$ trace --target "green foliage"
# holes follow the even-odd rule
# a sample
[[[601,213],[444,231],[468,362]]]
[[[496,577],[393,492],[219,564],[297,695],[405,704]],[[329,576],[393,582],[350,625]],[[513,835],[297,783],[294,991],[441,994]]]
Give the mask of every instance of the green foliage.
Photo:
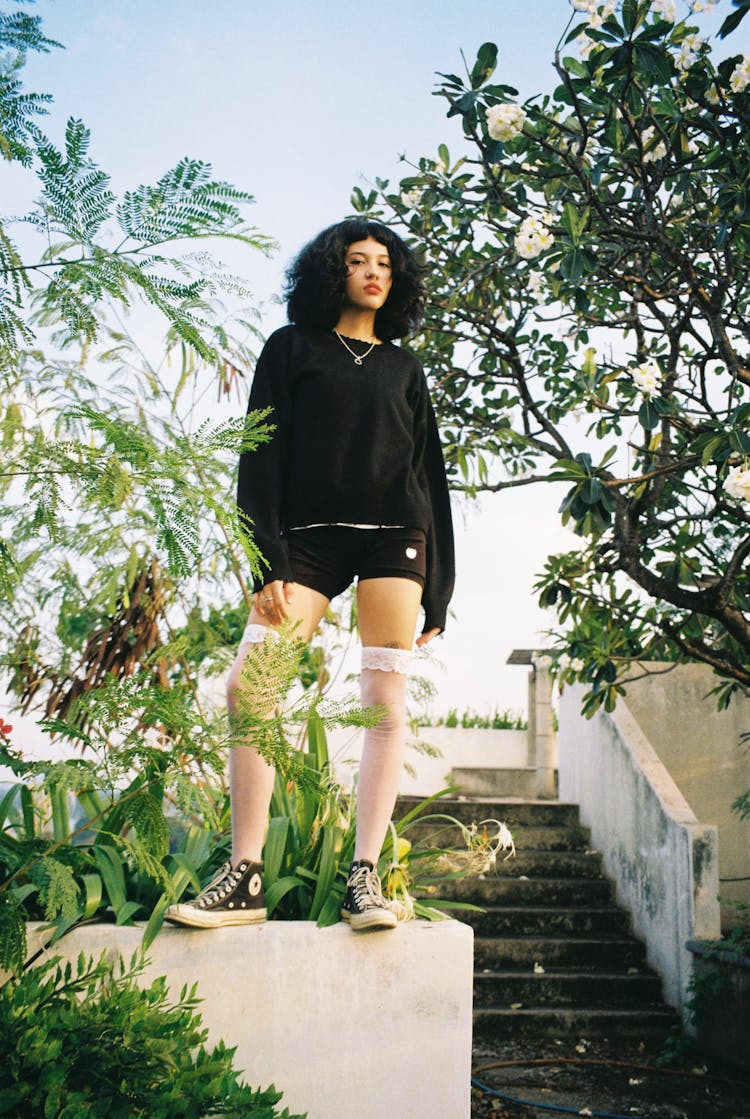
[[[232,1066],[234,1051],[221,1042],[210,1047],[197,1008],[199,1001],[195,986],[171,1001],[164,977],[139,986],[145,961],[134,959],[129,967],[113,968],[103,957],[97,962],[80,956],[75,966],[50,959],[0,988],[0,1018],[3,1022],[0,1051],[4,1079],[0,1091],[0,1114],[17,1116],[128,1117],[137,1115],[181,1119],[220,1115],[261,1119],[303,1119],[276,1108],[282,1096],[272,1087],[258,1091],[245,1084]]]
[[[690,22],[664,19],[646,0],[628,0],[565,32],[554,59],[557,87],[518,106],[515,90],[497,82],[497,50],[485,43],[464,76],[443,73],[436,92],[461,128],[459,159],[441,144],[436,157],[416,160],[395,189],[382,179],[368,195],[354,191],[353,206],[401,227],[428,260],[428,322],[414,345],[433,377],[434,397],[455,488],[473,494],[532,484],[564,485],[560,514],[582,541],[564,556],[550,558],[538,585],[541,603],[558,611],[557,648],[583,667],[567,675],[590,682],[586,708],[611,707],[630,659],[655,656],[703,660],[720,673],[726,699],[734,687],[750,687],[750,503],[740,484],[750,466],[750,374],[747,357],[747,323],[750,311],[750,150],[747,145],[750,99],[738,53],[718,61]],[[744,0],[721,30],[731,31],[746,12]]]
[[[435,718],[417,720],[419,726],[443,726],[451,728],[460,727],[466,729],[474,728],[483,729],[514,730],[527,730],[527,723],[523,716],[507,709],[502,711],[497,710],[485,715],[481,715],[468,708],[459,714],[458,709],[452,707],[446,715]]]
[[[136,297],[168,318],[175,335],[218,369],[224,356],[210,338],[210,322],[205,313],[206,302],[222,292],[240,293],[242,285],[206,255],[180,249],[193,246],[197,239],[231,240],[267,253],[274,244],[245,221],[244,211],[254,198],[247,192],[212,178],[212,168],[203,161],[186,158],[164,174],[154,186],[142,185],[126,192],[119,203],[110,189],[110,176],[89,156],[91,134],[80,119],[68,120],[63,150],[58,150],[32,120],[47,108],[49,97],[23,92],[20,76],[27,49],[45,50],[58,45],[42,36],[40,19],[19,11],[0,16],[0,44],[11,48],[0,60],[0,153],[33,169],[39,194],[38,202],[23,220],[45,237],[38,259],[25,259],[9,232],[9,223],[0,220],[0,355],[4,364],[17,362],[21,348],[34,339],[32,323],[55,324],[59,344],[90,343],[101,335],[100,305],[107,304],[126,310]]]

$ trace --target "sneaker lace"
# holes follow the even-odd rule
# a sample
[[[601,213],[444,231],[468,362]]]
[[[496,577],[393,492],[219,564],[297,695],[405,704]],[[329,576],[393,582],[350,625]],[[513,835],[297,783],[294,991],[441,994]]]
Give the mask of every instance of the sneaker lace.
[[[388,909],[389,905],[382,893],[382,889],[379,877],[376,871],[366,866],[361,866],[355,873],[351,883],[351,887],[357,904],[360,909],[373,908]]]
[[[220,869],[215,877],[204,889],[196,900],[201,905],[211,904],[227,895],[237,884],[242,876],[240,871],[232,868],[228,861]]]

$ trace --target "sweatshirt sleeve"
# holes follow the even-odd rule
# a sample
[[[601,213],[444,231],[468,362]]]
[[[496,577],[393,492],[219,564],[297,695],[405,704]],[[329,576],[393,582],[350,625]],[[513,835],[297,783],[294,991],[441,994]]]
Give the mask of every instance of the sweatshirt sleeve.
[[[248,412],[272,408],[267,421],[275,426],[269,442],[263,443],[251,452],[243,452],[240,457],[237,494],[237,504],[243,519],[247,520],[257,546],[268,565],[260,577],[254,576],[254,590],[258,591],[266,584],[275,580],[292,581],[286,540],[281,535],[283,505],[291,422],[291,383],[289,330],[283,328],[268,339],[258,359],[249,397]]]
[[[415,465],[423,488],[429,497],[431,514],[427,538],[426,565],[426,581],[422,601],[425,612],[424,633],[433,628],[445,629],[447,608],[453,592],[455,576],[454,542],[450,499],[439,433],[424,374],[420,367],[420,389],[415,419]]]

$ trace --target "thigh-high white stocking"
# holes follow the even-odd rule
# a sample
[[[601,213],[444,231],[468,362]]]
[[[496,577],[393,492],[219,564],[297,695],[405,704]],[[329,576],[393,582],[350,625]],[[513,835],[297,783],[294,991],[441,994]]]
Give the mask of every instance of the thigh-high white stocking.
[[[366,730],[357,788],[357,810],[355,859],[366,859],[376,865],[393,810],[401,777],[406,733],[406,705],[407,675],[411,652],[407,650],[368,646],[362,649],[361,695],[363,706],[386,708],[378,724]]]
[[[243,858],[255,863],[261,860],[263,844],[269,807],[274,785],[275,771],[249,743],[233,747],[230,751],[229,763],[232,834],[232,865],[236,867]],[[242,686],[242,669],[246,656],[253,651],[247,649],[247,643],[258,646],[274,632],[261,625],[247,626],[237,658],[230,672],[227,687],[227,698],[230,715],[238,711],[237,692]]]

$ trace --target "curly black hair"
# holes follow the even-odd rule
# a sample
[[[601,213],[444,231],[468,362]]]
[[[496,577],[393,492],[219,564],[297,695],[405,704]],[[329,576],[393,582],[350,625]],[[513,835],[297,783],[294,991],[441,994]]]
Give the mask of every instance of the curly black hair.
[[[344,301],[346,278],[344,260],[348,245],[371,237],[388,250],[392,268],[392,286],[385,304],[376,313],[374,328],[377,336],[383,340],[401,338],[415,331],[421,322],[424,304],[423,269],[414,252],[389,227],[377,222],[356,218],[343,221],[325,229],[302,249],[286,271],[286,292],[288,321],[308,328],[330,330],[338,323]]]

